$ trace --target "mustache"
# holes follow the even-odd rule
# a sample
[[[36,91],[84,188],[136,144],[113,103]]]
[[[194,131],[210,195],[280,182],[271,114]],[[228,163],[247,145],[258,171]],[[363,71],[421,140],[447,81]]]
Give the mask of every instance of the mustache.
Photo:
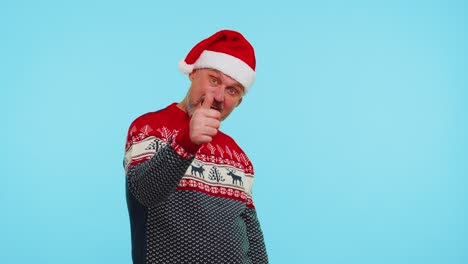
[[[224,107],[223,103],[215,100],[213,100],[211,107],[211,109],[217,110],[217,111],[221,112],[223,111]],[[203,96],[198,100],[197,105],[199,105],[203,104],[204,100],[205,100],[205,96]]]

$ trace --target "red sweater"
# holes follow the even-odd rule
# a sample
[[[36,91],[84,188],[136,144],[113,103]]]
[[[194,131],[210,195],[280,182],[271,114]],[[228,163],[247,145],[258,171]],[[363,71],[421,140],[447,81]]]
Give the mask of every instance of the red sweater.
[[[136,119],[130,127],[127,139],[125,158],[125,165],[127,177],[127,202],[131,221],[132,241],[132,253],[134,263],[268,263],[262,234],[252,200],[253,166],[246,155],[233,139],[220,131],[210,143],[199,146],[192,143],[189,137],[189,116],[174,103],[162,110],[143,115]]]

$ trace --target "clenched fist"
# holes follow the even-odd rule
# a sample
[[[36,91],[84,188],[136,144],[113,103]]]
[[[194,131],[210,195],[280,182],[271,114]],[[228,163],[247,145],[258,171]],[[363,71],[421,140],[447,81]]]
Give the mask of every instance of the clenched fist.
[[[204,100],[198,108],[194,111],[190,121],[190,137],[191,141],[195,144],[202,144],[211,142],[213,137],[217,134],[219,128],[221,123],[220,119],[222,114],[216,110],[211,108],[214,99],[212,94],[207,94]]]

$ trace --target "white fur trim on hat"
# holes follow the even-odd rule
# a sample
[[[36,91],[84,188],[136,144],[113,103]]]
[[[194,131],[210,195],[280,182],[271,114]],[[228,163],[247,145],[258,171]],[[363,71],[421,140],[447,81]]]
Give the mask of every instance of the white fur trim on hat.
[[[254,82],[256,75],[255,71],[247,64],[243,61],[233,56],[224,53],[206,50],[204,50],[200,56],[194,64],[190,65],[186,64],[184,60],[180,61],[178,66],[181,71],[187,74],[191,73],[193,69],[206,68],[210,68],[218,70],[234,79],[243,85],[246,93],[249,91]]]
[[[183,59],[179,62],[178,67],[178,69],[182,72],[186,74],[188,74],[192,72],[194,67],[192,66],[194,65],[190,65],[186,63],[184,59]]]

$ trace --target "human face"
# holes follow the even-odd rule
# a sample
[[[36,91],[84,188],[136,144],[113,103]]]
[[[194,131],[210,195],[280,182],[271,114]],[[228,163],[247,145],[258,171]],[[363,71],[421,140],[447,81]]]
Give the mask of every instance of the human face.
[[[188,75],[191,82],[191,86],[185,99],[185,108],[190,115],[199,107],[200,107],[206,95],[210,93],[213,97],[213,103],[211,108],[217,110],[221,113],[221,120],[224,120],[233,110],[236,107],[242,102],[244,91],[244,87],[237,81],[219,71],[212,69],[197,69]]]

